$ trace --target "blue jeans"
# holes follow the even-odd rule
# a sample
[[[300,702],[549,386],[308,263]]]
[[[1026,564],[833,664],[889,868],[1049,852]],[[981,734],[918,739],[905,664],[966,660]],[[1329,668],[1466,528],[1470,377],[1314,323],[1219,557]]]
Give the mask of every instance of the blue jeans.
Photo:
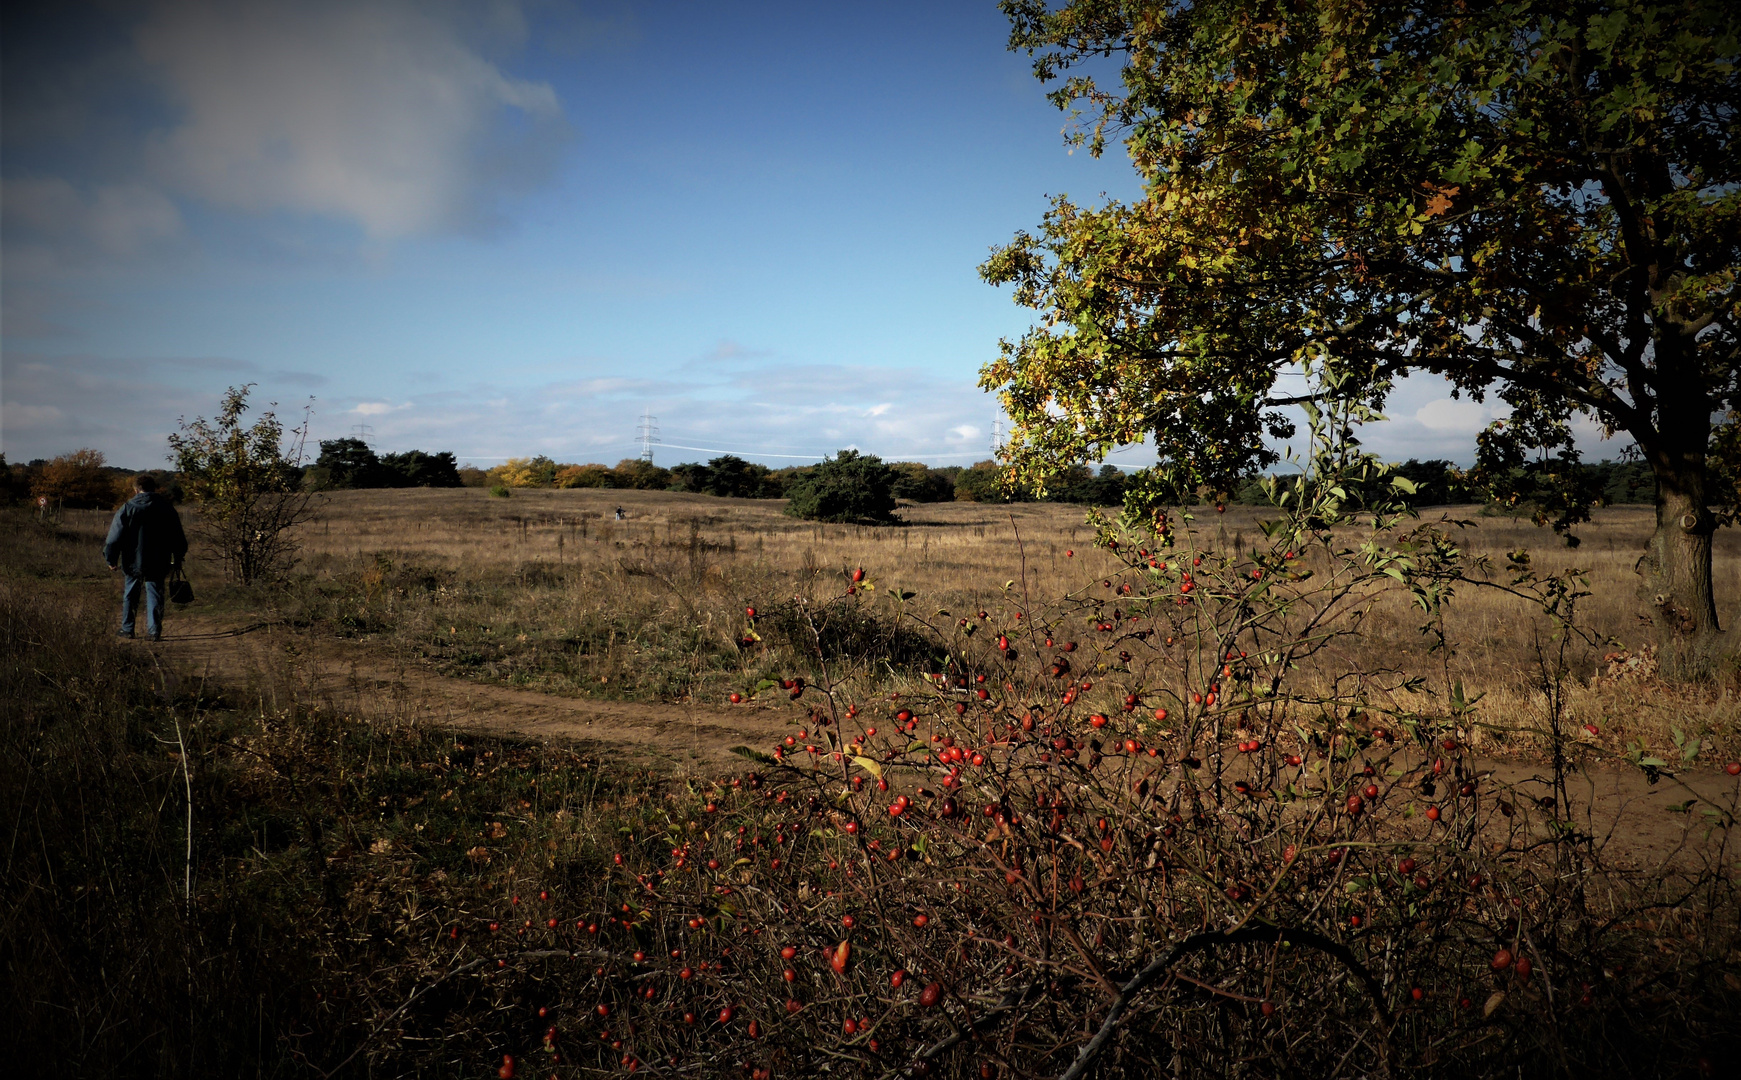
[[[125,636],[133,636],[135,628],[135,613],[143,592],[147,636],[153,639],[161,636],[164,598],[164,579],[151,580],[129,574],[124,574],[124,590],[120,633]]]

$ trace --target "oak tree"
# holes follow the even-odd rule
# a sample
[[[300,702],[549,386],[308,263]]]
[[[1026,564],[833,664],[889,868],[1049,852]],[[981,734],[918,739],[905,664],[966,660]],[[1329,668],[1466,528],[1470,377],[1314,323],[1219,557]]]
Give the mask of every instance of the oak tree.
[[[1479,435],[1476,476],[1501,499],[1535,491],[1542,515],[1563,531],[1587,517],[1593,488],[1579,484],[1573,425],[1582,418],[1632,442],[1655,476],[1657,528],[1639,568],[1661,624],[1680,631],[1717,629],[1711,582],[1711,534],[1734,516],[1741,435],[1721,420],[1737,403],[1737,250],[1741,243],[1741,165],[1736,154],[1741,10],[1717,0],[1470,3],[1224,0],[1005,0],[1013,48],[1030,52],[1040,80],[1062,80],[1050,98],[1073,117],[1070,137],[1096,155],[1119,137],[1144,186],[1140,199],[1088,207],[1057,197],[1039,228],[996,250],[981,271],[1043,317],[981,372],[1015,422],[1007,462],[1012,481],[1032,484],[1058,468],[1136,441],[1154,440],[1161,463],[1133,486],[1126,508],[1135,512],[1198,488],[1226,491],[1276,459],[1275,441],[1293,433],[1285,406],[1333,399],[1379,410],[1396,377],[1419,371],[1444,375],[1461,395],[1498,397],[1511,412]]]

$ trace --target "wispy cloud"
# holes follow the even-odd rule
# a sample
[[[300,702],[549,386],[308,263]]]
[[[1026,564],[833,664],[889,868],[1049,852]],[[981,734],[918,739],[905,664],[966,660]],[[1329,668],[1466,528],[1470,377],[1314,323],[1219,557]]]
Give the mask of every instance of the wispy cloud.
[[[179,121],[150,145],[148,170],[176,193],[247,213],[299,212],[354,223],[370,237],[388,238],[476,227],[490,219],[493,191],[549,171],[548,145],[561,133],[563,110],[550,84],[508,76],[463,38],[455,9],[445,4],[382,0],[191,0],[160,5],[137,33],[138,53],[183,113]],[[497,123],[503,111],[524,119],[519,126]]]

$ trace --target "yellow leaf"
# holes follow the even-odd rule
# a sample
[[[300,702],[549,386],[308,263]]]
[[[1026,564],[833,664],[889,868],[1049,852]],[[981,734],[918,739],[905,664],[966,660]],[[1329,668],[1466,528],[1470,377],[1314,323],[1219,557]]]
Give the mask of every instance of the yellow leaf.
[[[1487,1000],[1483,1008],[1483,1018],[1490,1018],[1495,1011],[1502,1005],[1506,998],[1506,994],[1502,991],[1495,991]]]
[[[859,756],[854,756],[853,761],[860,767],[871,774],[878,779],[882,779],[882,768],[880,763],[870,758]]]

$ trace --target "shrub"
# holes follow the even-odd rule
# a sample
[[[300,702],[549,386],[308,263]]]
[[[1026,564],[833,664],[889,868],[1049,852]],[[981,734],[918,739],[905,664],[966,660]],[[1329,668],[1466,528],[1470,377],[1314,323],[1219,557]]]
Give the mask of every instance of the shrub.
[[[841,450],[832,458],[824,459],[807,475],[789,484],[787,514],[809,520],[844,523],[884,524],[894,522],[895,499],[892,492],[895,472],[874,455],[862,455],[852,450]]]
[[[1741,944],[1736,889],[1720,839],[1673,875],[1609,862],[1567,805],[1569,736],[1556,710],[1553,763],[1539,789],[1499,782],[1468,751],[1481,717],[1460,692],[1393,669],[1350,670],[1343,646],[1388,589],[1413,597],[1430,628],[1455,589],[1492,586],[1532,598],[1561,635],[1573,634],[1578,581],[1468,562],[1438,525],[1411,522],[1386,467],[1357,458],[1344,475],[1321,455],[1308,482],[1271,490],[1290,501],[1251,553],[1221,549],[1184,516],[1099,533],[1121,567],[1088,587],[1045,605],[1010,592],[994,607],[925,622],[860,572],[823,606],[769,609],[755,620],[811,629],[814,662],[807,673],[756,687],[811,703],[807,718],[748,774],[701,789],[661,836],[626,837],[607,900],[584,915],[597,1008],[560,1029],[566,1051],[585,1068],[679,1061],[698,1072],[813,1076],[826,1065],[866,1075],[1112,1076],[1687,1075],[1733,1052],[1725,1026],[1741,990],[1715,970]],[[874,596],[891,596],[901,620],[930,628],[940,665],[924,692],[889,697],[835,673],[823,627]],[[492,999],[505,1004],[549,976],[536,962],[578,935],[534,931],[504,949],[528,957],[517,981]],[[1735,800],[1693,797],[1712,831],[1736,827]],[[1548,694],[1568,676],[1562,655],[1541,659]],[[1358,547],[1337,536],[1359,523],[1375,533]],[[1370,481],[1362,501],[1346,498],[1354,479]]]
[[[489,487],[489,493],[491,497],[506,498],[511,497],[512,492],[510,488],[504,485],[498,484]]]
[[[194,531],[214,552],[229,577],[244,585],[279,578],[294,564],[298,547],[293,530],[309,517],[309,496],[301,490],[303,452],[309,419],[288,432],[270,409],[248,428],[241,425],[252,383],[225,392],[216,420],[180,421],[180,430],[168,439],[186,494],[201,507]]]

